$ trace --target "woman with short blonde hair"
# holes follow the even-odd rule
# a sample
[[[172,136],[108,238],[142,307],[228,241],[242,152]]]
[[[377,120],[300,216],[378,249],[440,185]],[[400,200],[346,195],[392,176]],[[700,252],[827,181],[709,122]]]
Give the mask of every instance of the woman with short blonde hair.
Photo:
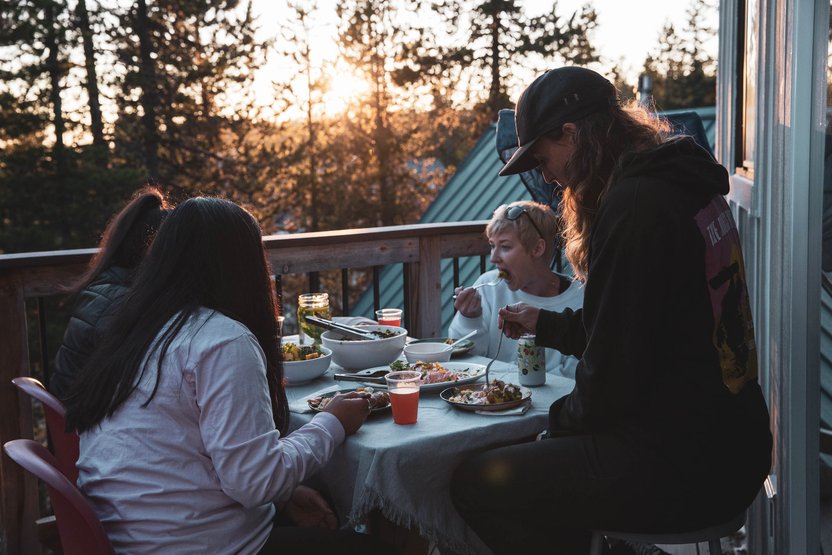
[[[496,268],[481,275],[473,285],[495,283],[493,286],[457,288],[455,302],[456,314],[449,328],[449,337],[460,337],[475,330],[473,353],[509,362],[517,359],[517,339],[507,338],[500,339],[501,332],[497,323],[499,307],[522,302],[541,308],[557,311],[567,308],[578,309],[582,306],[583,292],[581,284],[551,270],[559,228],[557,217],[548,205],[531,201],[519,201],[497,207],[485,229],[491,248],[491,261]],[[555,349],[546,349],[545,358],[547,372],[573,378],[578,359],[566,356]]]

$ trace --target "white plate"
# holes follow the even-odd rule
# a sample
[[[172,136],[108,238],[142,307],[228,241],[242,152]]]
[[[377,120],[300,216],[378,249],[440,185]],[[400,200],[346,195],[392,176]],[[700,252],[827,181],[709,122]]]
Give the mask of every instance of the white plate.
[[[447,381],[430,384],[423,384],[420,388],[421,391],[429,392],[434,391],[441,391],[449,387],[476,382],[485,376],[485,365],[472,363],[454,362],[442,362],[441,364],[446,370],[457,373],[465,372],[465,376],[456,381]],[[389,365],[370,368],[360,372],[370,373],[383,370],[389,370]],[[386,384],[379,384],[369,383],[367,384],[376,387],[386,388]]]
[[[330,398],[341,393],[347,393],[353,391],[359,391],[372,394],[373,390],[372,386],[367,388],[361,388],[342,390],[327,392],[317,397],[321,399]],[[386,405],[372,408],[370,413],[373,414],[387,410],[391,408],[391,405],[388,399]],[[307,400],[308,407],[316,412],[322,412],[322,409]]]

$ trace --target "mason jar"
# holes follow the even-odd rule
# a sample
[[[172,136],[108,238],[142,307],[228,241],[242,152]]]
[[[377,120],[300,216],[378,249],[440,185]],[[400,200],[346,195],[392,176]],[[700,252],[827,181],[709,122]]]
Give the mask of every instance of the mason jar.
[[[313,343],[320,344],[323,328],[306,322],[305,316],[312,315],[331,320],[331,312],[329,302],[329,298],[327,293],[307,293],[299,295],[298,300],[297,318],[298,322],[299,338],[299,343],[303,344],[307,342],[307,337],[311,339]]]

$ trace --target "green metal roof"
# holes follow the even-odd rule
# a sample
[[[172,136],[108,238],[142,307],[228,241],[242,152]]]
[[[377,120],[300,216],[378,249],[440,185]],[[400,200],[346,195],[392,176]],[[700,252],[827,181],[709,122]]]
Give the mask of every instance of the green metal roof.
[[[499,177],[497,172],[503,167],[496,150],[496,124],[492,124],[480,139],[458,169],[423,215],[418,223],[448,222],[488,220],[499,205],[519,200],[531,200],[532,196],[518,176]],[[404,307],[402,264],[383,267],[380,276],[380,303],[382,307]],[[443,260],[441,264],[442,328],[446,332],[453,316],[453,266],[451,260]],[[700,115],[708,141],[713,149],[715,130],[715,107],[670,111],[662,114],[671,115],[684,112],[695,111]],[[479,256],[460,259],[460,284],[472,284],[481,273]],[[351,315],[373,318],[373,293],[370,287],[362,295],[350,311]],[[486,261],[486,270],[494,267]]]

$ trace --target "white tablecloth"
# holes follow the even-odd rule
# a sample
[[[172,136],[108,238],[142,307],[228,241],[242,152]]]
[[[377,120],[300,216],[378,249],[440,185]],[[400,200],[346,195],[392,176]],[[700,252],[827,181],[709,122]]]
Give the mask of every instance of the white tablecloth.
[[[454,509],[449,494],[449,485],[454,470],[466,457],[488,448],[519,442],[532,437],[546,427],[550,403],[572,390],[575,381],[549,374],[545,385],[533,388],[531,408],[521,416],[487,416],[456,409],[439,398],[438,392],[421,392],[417,423],[413,425],[395,425],[389,411],[373,414],[355,435],[349,437],[316,479],[331,497],[339,517],[348,526],[358,525],[371,510],[378,509],[391,521],[419,532],[421,536],[461,554],[489,553],[487,549]],[[341,369],[332,366],[327,374],[309,384],[287,388],[288,400],[295,405],[314,392],[337,384],[346,390],[362,385],[351,382],[335,382],[330,374]],[[499,361],[491,367],[491,376],[517,383],[517,366]],[[312,415],[292,413],[292,428],[298,427],[310,419]],[[470,357],[457,360],[486,364],[489,360],[482,357]]]

